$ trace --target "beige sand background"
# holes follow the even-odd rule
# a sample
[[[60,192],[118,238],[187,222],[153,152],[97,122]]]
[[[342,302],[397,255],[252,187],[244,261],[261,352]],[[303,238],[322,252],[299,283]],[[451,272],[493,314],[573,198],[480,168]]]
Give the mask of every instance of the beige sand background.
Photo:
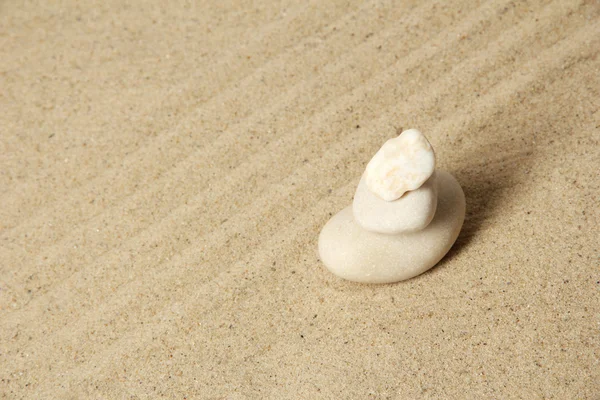
[[[121,398],[436,399],[600,399],[599,133],[600,123],[600,4],[596,1],[401,1],[138,1],[1,1],[0,7],[0,398]],[[366,162],[386,139],[411,126],[424,131],[437,150],[439,167],[454,173],[465,189],[469,213],[455,248],[435,269],[407,282],[377,287],[339,281],[322,267],[315,247],[320,226],[350,201]]]

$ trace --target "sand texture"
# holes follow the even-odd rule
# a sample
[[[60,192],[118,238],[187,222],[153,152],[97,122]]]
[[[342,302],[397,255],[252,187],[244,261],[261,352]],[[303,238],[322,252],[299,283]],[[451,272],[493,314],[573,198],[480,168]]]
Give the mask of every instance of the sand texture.
[[[0,1],[0,398],[15,399],[194,399],[600,399],[600,180],[600,4],[596,1],[311,1],[75,1]],[[436,267],[412,280],[391,285],[370,286],[343,281],[324,269],[317,254],[317,235],[330,216],[349,205],[366,163],[386,140],[411,127],[423,131],[436,151],[437,168],[451,172],[466,191],[466,222],[455,246]]]

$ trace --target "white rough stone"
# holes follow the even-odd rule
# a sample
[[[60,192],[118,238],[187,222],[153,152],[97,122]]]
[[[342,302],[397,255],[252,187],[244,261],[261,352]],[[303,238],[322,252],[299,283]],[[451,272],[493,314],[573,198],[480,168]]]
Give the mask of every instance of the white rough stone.
[[[395,234],[418,231],[424,229],[431,221],[435,214],[437,206],[437,186],[436,175],[435,171],[422,186],[406,193],[400,198],[394,201],[385,201],[368,189],[363,175],[354,197],[352,208],[356,222],[368,231],[390,234]]]
[[[374,193],[386,201],[393,201],[399,199],[405,192],[419,188],[432,174],[435,169],[435,154],[430,144],[423,134],[415,129],[410,129],[403,132],[397,137],[387,141],[368,163],[364,176],[367,187]]]
[[[322,261],[329,270],[336,275],[347,280],[365,283],[391,283],[411,278],[426,271],[438,263],[449,250],[457,238],[463,223],[465,214],[465,201],[464,194],[458,182],[449,173],[437,171],[438,195],[437,211],[432,221],[422,231],[392,235],[372,232],[362,228],[354,219],[352,206],[347,207],[334,216],[323,228],[319,237],[319,253]]]

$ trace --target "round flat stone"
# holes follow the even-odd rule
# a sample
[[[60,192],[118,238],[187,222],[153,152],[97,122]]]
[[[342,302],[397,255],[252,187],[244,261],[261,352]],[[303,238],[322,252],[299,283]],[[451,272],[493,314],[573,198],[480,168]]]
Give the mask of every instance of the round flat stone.
[[[380,233],[395,234],[418,231],[424,229],[432,220],[435,214],[437,206],[437,174],[435,173],[418,189],[407,192],[397,200],[387,202],[375,194],[367,187],[364,175],[361,179],[354,197],[352,208],[354,217],[357,223],[367,230]]]
[[[437,210],[433,219],[425,229],[416,232],[393,235],[371,232],[362,228],[353,217],[352,206],[347,207],[331,218],[321,231],[319,238],[319,253],[322,261],[331,272],[340,277],[352,281],[366,283],[391,283],[411,278],[428,270],[438,263],[449,250],[457,238],[463,223],[465,214],[465,198],[461,187],[454,177],[445,172],[437,172],[438,200]]]

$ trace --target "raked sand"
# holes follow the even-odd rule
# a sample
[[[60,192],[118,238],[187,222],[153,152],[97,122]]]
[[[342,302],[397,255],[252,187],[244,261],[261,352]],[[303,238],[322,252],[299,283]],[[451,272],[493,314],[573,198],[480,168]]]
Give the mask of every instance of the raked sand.
[[[600,193],[598,171],[600,156],[600,5],[594,1],[311,1],[124,2],[120,1],[0,1],[0,399],[154,398],[203,399],[451,399],[514,398],[597,399],[600,394]],[[317,254],[317,234],[330,216],[349,204],[365,165],[385,140],[410,127],[421,129],[436,149],[438,168],[454,174],[466,193],[466,222],[455,246],[437,267],[411,280],[391,285],[370,286],[341,281],[323,267]]]

